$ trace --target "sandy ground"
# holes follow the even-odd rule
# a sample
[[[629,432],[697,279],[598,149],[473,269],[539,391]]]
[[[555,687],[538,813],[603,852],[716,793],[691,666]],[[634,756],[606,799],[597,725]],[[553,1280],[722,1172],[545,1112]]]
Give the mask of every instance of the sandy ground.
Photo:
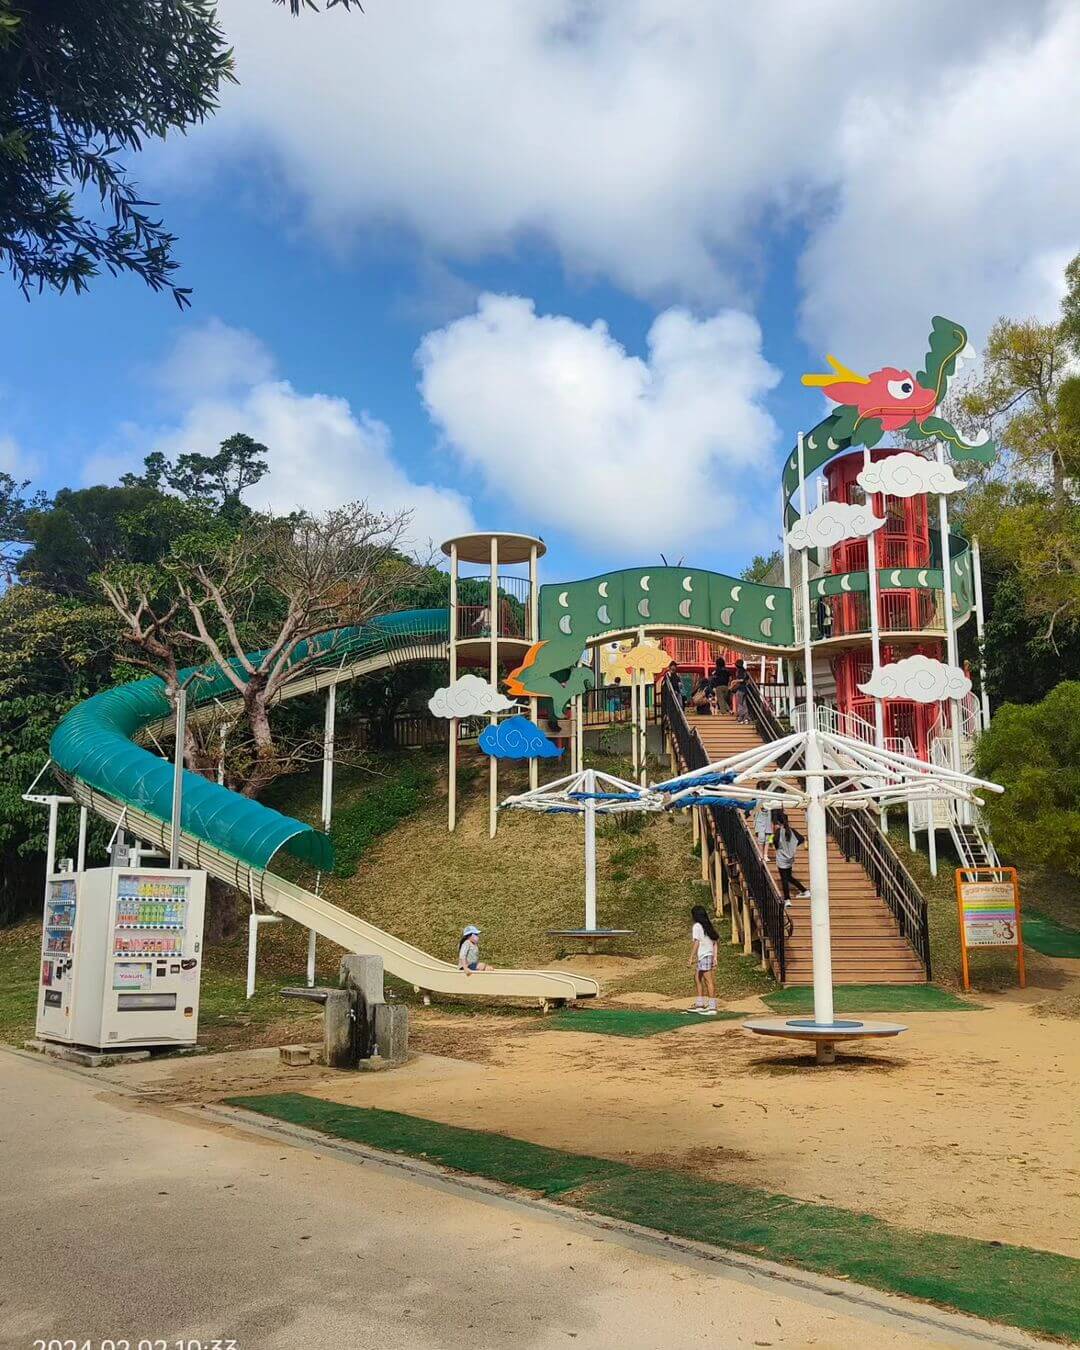
[[[549,1029],[537,1016],[447,1014],[423,1009],[413,1025],[417,1054],[404,1069],[375,1074],[328,1074],[322,1069],[284,1070],[271,1050],[133,1065],[111,1073],[159,1101],[208,1100],[234,1093],[290,1089],[503,1133],[570,1150],[685,1170],[872,1213],[907,1226],[1008,1241],[1080,1257],[1080,1114],[1076,1110],[1080,1055],[1076,1021],[1040,1015],[1036,1006],[1046,990],[1031,989],[983,998],[987,1011],[908,1014],[909,1033],[895,1041],[842,1051],[835,1067],[815,1068],[803,1048],[753,1038],[736,1023],[699,1023],[650,1039],[628,1039]],[[1062,979],[1080,978],[1080,963],[1058,963]]]
[[[97,1079],[0,1051],[0,1084],[7,1109],[3,1129],[5,1160],[0,1262],[5,1274],[0,1320],[0,1347],[30,1347],[37,1338],[73,1338],[73,1343],[231,1339],[244,1350],[293,1350],[297,1347],[378,1346],[390,1350],[547,1350],[574,1344],[604,1350],[694,1346],[863,1347],[902,1350],[923,1346],[1029,1346],[1028,1338],[900,1300],[818,1280],[713,1261],[589,1226],[575,1216],[540,1211],[325,1149],[247,1133],[106,1096]]]

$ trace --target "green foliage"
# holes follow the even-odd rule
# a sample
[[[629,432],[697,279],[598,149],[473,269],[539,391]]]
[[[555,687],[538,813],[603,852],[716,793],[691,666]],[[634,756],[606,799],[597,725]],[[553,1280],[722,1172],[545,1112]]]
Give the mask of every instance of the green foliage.
[[[171,551],[177,540],[211,525],[213,518],[204,510],[145,485],[112,487],[98,486],[82,489],[61,489],[50,507],[31,510],[26,517],[25,536],[30,546],[18,562],[19,575],[56,592],[99,600],[100,592],[93,583],[93,576],[108,565],[128,563],[156,564]]]
[[[385,834],[424,805],[432,789],[434,780],[430,768],[422,761],[406,758],[388,770],[386,784],[340,808],[334,820],[331,835],[335,853],[335,875],[347,879],[355,874],[359,860],[377,838]]]
[[[154,290],[168,289],[180,305],[187,304],[189,291],[174,284],[173,236],[150,214],[118,156],[139,151],[146,140],[194,126],[216,110],[220,85],[233,79],[233,64],[211,0],[75,0],[55,4],[0,0],[0,260],[26,296],[46,288],[82,291],[101,270],[134,273]],[[83,211],[96,196],[102,220],[92,220]]]
[[[782,556],[780,549],[776,548],[766,555],[758,554],[754,556],[750,564],[741,571],[740,575],[744,580],[757,583],[765,583],[773,570],[780,564]]]
[[[1039,703],[1025,707],[1007,704],[999,709],[978,744],[978,774],[1005,787],[1005,795],[988,795],[985,811],[997,847],[1005,859],[1019,866],[1045,867],[1080,879],[1080,681],[1063,681]]]
[[[46,814],[42,807],[24,802],[21,796],[47,760],[49,739],[58,719],[73,703],[93,692],[108,678],[115,627],[109,613],[100,606],[90,606],[68,599],[60,599],[34,587],[16,585],[0,596],[0,924],[40,904],[42,879],[40,856],[45,846]],[[57,852],[62,856],[74,853],[77,824],[75,812],[68,810],[60,815]]]
[[[235,433],[220,443],[218,453],[212,456],[190,451],[170,462],[161,451],[153,452],[144,459],[144,472],[140,475],[130,473],[122,476],[121,483],[129,487],[147,487],[161,493],[166,486],[188,503],[214,512],[234,521],[250,514],[242,502],[243,491],[261,481],[267,471],[267,447],[244,433]]]

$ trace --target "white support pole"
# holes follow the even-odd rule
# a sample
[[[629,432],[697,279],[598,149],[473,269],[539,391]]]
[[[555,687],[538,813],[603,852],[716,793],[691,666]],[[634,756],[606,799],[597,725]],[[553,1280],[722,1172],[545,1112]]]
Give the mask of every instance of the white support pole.
[[[803,656],[805,668],[805,677],[807,729],[812,729],[815,725],[813,665],[811,633],[811,615],[809,561],[810,550],[808,548],[801,551],[802,568]],[[805,520],[808,514],[803,435],[799,432],[797,446],[801,518]]]
[[[933,798],[927,801],[928,813],[928,851],[931,876],[936,877],[938,873],[936,841],[936,802]]]
[[[814,997],[814,1021],[822,1025],[832,1025],[834,1020],[829,899],[828,847],[822,754],[815,727],[810,726],[806,742],[807,793],[809,798],[806,809],[809,870],[813,983]]]
[[[324,832],[329,833],[332,821],[334,749],[336,710],[336,684],[332,684],[327,690],[324,719],[321,813],[321,821]]]
[[[915,832],[913,813],[914,803],[910,802],[907,805],[908,841],[910,850],[914,853],[916,850],[916,830]]]
[[[876,540],[876,532],[871,532],[867,538],[872,670],[872,681],[875,688],[878,684],[877,675],[881,665],[879,595],[879,582]],[[881,696],[876,693],[873,698],[874,708],[875,744],[878,749],[884,749],[884,705]],[[871,463],[870,449],[864,446],[864,469],[869,470]],[[887,498],[882,494],[883,511],[887,511]]]
[[[576,696],[577,713],[575,725],[577,767],[579,771],[584,767],[584,696],[580,694]]]
[[[530,547],[529,566],[529,595],[527,636],[534,645],[538,640],[538,585],[537,546],[533,543]],[[535,790],[539,784],[539,760],[535,757],[529,760],[529,780],[530,790]],[[538,699],[534,697],[529,700],[531,722],[536,726],[538,718]]]
[[[184,750],[186,735],[186,716],[187,694],[186,688],[181,686],[176,691],[174,766],[171,811],[171,824],[169,865],[170,869],[177,869],[180,864],[180,836],[181,830],[184,762]]]
[[[790,592],[792,583],[791,550],[787,538],[787,530],[784,501],[784,489],[781,483],[781,514],[783,565],[783,579],[785,588]],[[788,701],[788,718],[794,717],[795,699],[795,676],[794,661],[789,657],[785,662],[787,677]]]
[[[985,626],[984,600],[982,583],[981,556],[978,537],[972,539],[972,565],[980,682],[980,701],[983,729],[990,724],[990,706],[987,685],[984,638]]]
[[[490,575],[489,598],[490,619],[489,676],[491,687],[498,688],[498,632],[499,628],[498,601],[498,539],[493,534],[490,546]],[[498,761],[494,755],[489,755],[489,837],[494,838],[497,830],[498,806]],[[497,714],[491,714],[490,723],[494,726],[497,721]]]
[[[632,776],[635,780],[639,780],[639,743],[637,727],[638,711],[638,691],[637,670],[631,670],[631,697],[630,701],[631,713],[631,721],[630,725],[631,735],[632,769]]]
[[[456,543],[452,543],[450,556],[449,625],[449,679],[452,686],[457,676],[458,608],[458,556]],[[456,823],[456,793],[459,723],[458,718],[451,718],[449,726],[448,759],[448,830],[453,833]]]
[[[88,820],[88,810],[87,806],[80,806],[76,866],[77,873],[81,874],[85,869]]]
[[[954,666],[958,664],[954,613],[953,608],[952,566],[949,544],[947,495],[941,492],[938,496],[943,582],[943,599],[945,614],[947,661]],[[958,698],[951,699],[951,727],[952,767],[957,771],[962,771],[960,735],[961,706]],[[944,443],[939,441],[937,448],[938,463],[945,465],[945,452]],[[950,804],[950,810],[956,810],[956,804]]]
[[[255,991],[258,936],[260,925],[267,923],[277,923],[282,921],[279,915],[259,915],[253,909],[249,914],[248,952],[247,971],[246,997],[249,1001],[253,996]]]
[[[55,872],[56,864],[56,848],[59,802],[56,797],[49,797],[48,806],[49,813],[47,830],[46,873],[45,895],[47,900],[49,895],[48,878]]]
[[[585,873],[585,927],[587,931],[595,931],[597,926],[596,897],[596,802],[591,796],[586,802],[584,811],[585,825],[584,857]],[[596,793],[596,778],[595,771],[587,770],[584,777],[585,792]]]
[[[309,988],[314,987],[316,974],[316,933],[315,929],[309,929],[308,936],[306,971],[306,984]]]
[[[255,984],[258,934],[258,916],[252,911],[249,915],[249,924],[247,962],[246,999],[250,1000],[253,996],[255,991]]]

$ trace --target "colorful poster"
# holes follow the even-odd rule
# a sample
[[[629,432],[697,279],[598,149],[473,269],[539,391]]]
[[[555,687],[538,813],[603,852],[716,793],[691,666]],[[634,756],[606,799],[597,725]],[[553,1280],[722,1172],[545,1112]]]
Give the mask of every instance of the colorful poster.
[[[1019,939],[1018,905],[1014,886],[1011,881],[960,881],[961,912],[964,930],[964,941],[967,946],[995,946],[1016,947]]]

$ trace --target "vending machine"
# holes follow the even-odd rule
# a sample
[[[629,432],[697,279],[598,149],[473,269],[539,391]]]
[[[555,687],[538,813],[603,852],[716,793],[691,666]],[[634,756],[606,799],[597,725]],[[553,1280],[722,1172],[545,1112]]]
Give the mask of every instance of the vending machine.
[[[51,875],[47,884],[36,1031],[40,1038],[96,1048],[194,1044],[197,1035],[206,872],[117,867]]]

